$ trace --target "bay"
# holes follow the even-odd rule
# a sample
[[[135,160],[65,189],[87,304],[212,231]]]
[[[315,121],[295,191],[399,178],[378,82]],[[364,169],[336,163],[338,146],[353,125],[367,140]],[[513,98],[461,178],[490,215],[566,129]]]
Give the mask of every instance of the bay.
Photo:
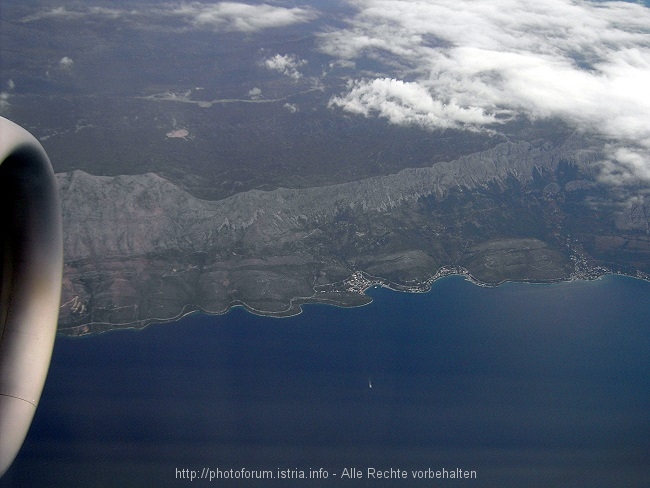
[[[237,308],[222,316],[191,315],[175,323],[152,326],[140,332],[118,331],[80,339],[58,337],[46,387],[25,445],[0,486],[171,486],[188,484],[191,472],[251,476],[266,469],[275,479],[245,481],[244,486],[306,486],[297,476],[311,476],[307,486],[376,485],[371,473],[407,472],[409,478],[382,480],[386,486],[442,485],[461,486],[650,486],[650,283],[619,276],[608,276],[596,281],[540,285],[508,283],[494,288],[478,287],[457,276],[438,280],[426,294],[410,294],[372,288],[373,303],[353,310],[309,304],[299,316],[281,319],[256,316]],[[449,473],[456,469],[476,473],[476,479],[414,480],[415,473]],[[242,486],[241,479],[214,480],[225,486]],[[361,478],[340,479],[358,470]]]

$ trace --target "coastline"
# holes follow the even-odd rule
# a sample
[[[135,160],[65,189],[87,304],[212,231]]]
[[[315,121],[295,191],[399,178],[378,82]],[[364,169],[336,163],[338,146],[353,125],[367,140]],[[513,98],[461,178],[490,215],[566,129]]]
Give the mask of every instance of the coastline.
[[[80,338],[94,336],[109,332],[122,330],[139,331],[154,325],[160,325],[175,322],[196,313],[214,316],[225,315],[235,308],[241,308],[254,315],[281,319],[295,316],[303,313],[303,305],[326,305],[342,308],[354,308],[369,305],[374,299],[366,293],[370,288],[381,287],[395,292],[410,293],[428,293],[435,282],[450,277],[461,277],[476,286],[486,288],[495,288],[508,283],[523,284],[544,284],[548,285],[578,281],[587,282],[599,280],[606,276],[620,276],[650,282],[650,276],[637,270],[635,274],[614,271],[602,266],[589,266],[583,258],[573,258],[576,265],[575,271],[566,277],[550,280],[508,279],[495,283],[485,282],[475,277],[467,268],[460,266],[441,266],[434,275],[424,281],[407,285],[392,282],[385,278],[374,276],[362,271],[354,271],[347,279],[334,283],[315,287],[313,295],[306,297],[294,297],[289,299],[289,307],[280,311],[268,311],[256,309],[239,300],[232,301],[222,310],[214,311],[188,304],[174,317],[163,319],[155,317],[136,322],[120,324],[101,322],[94,322],[58,330],[57,335]]]

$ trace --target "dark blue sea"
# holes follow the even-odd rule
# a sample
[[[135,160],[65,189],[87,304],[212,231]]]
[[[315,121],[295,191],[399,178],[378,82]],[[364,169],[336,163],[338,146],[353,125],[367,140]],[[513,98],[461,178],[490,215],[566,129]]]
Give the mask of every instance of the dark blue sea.
[[[351,310],[319,305],[305,306],[302,315],[283,319],[265,318],[236,309],[222,316],[191,315],[175,323],[152,326],[142,331],[119,331],[81,339],[58,337],[49,376],[32,428],[19,456],[0,486],[308,486],[635,487],[650,486],[650,283],[610,275],[598,281],[547,285],[507,284],[494,288],[480,288],[456,276],[437,281],[428,294],[408,294],[373,288],[373,304]],[[256,482],[252,477],[263,473],[274,478]],[[451,473],[474,476],[468,479],[451,478]],[[416,479],[417,472],[434,478]]]

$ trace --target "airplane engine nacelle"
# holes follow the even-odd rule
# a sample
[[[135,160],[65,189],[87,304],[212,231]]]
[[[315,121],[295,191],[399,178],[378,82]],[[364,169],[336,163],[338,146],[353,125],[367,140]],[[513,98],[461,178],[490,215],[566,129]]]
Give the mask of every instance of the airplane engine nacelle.
[[[0,477],[8,469],[23,444],[41,395],[51,358],[55,337],[60,301],[63,257],[62,242],[61,209],[55,177],[48,157],[38,141],[25,130],[0,116],[0,404]]]

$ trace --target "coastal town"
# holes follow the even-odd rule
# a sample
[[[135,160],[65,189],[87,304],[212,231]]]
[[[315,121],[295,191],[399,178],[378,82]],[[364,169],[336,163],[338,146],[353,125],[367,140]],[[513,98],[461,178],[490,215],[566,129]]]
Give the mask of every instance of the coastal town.
[[[442,278],[453,276],[462,276],[468,281],[478,286],[485,287],[497,286],[503,283],[486,283],[479,280],[471,274],[469,270],[461,266],[443,266],[430,278],[424,282],[407,285],[393,283],[383,278],[370,275],[362,271],[354,271],[349,278],[340,283],[331,285],[331,291],[365,294],[366,290],[378,286],[397,291],[413,293],[424,293],[429,291],[432,283]],[[585,254],[572,254],[570,258],[574,265],[574,272],[564,280],[554,280],[558,281],[572,281],[576,280],[587,281],[596,280],[607,274],[626,275],[619,271],[613,271],[605,266],[590,264]],[[650,275],[637,270],[635,277],[642,280],[650,281]],[[516,280],[525,282],[527,280]]]

